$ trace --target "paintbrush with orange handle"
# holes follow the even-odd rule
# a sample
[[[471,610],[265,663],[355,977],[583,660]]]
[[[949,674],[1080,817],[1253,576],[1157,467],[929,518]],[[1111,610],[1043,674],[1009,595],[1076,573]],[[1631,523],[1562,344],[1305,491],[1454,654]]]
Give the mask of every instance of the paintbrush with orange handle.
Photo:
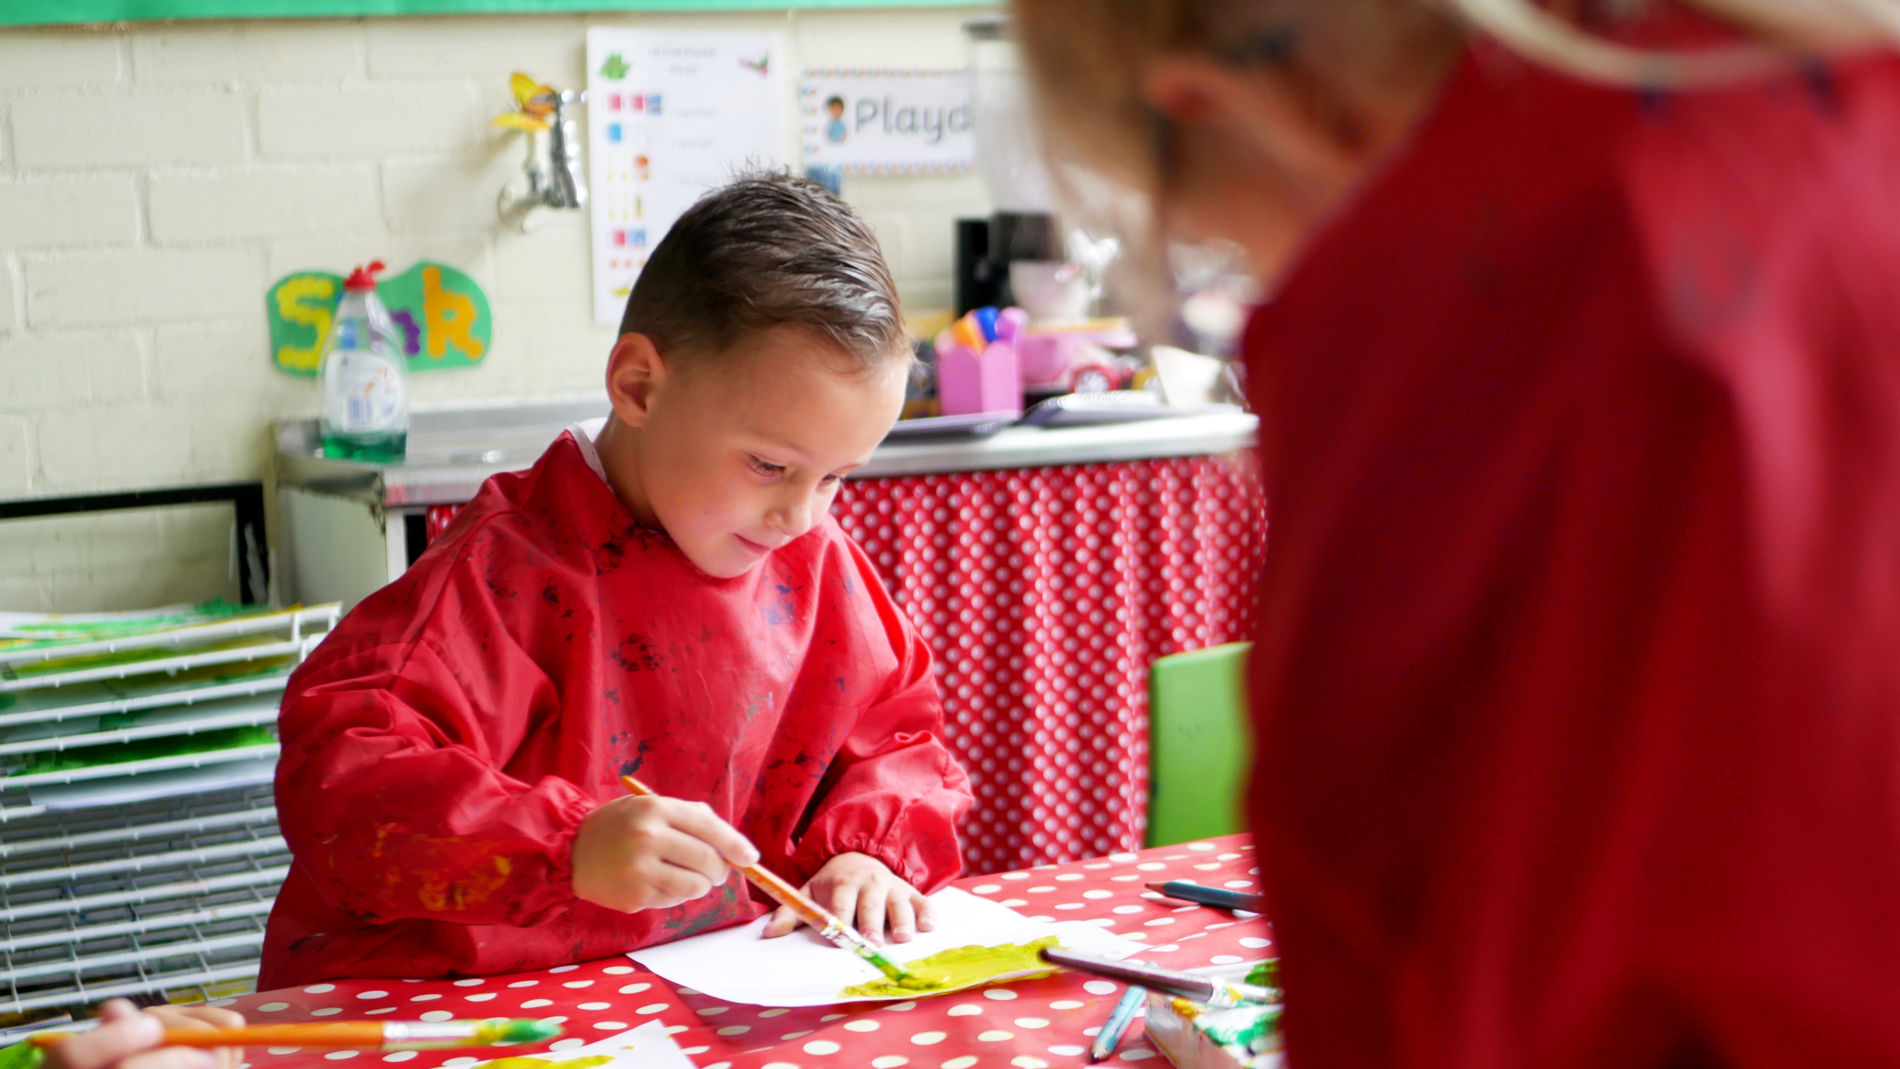
[[[500,1046],[558,1038],[563,1031],[558,1023],[540,1020],[496,1018],[492,1019],[435,1022],[373,1021],[319,1022],[251,1025],[235,1028],[165,1028],[160,1045],[205,1048],[247,1046],[296,1046],[354,1048],[412,1049]],[[74,1035],[69,1032],[44,1032],[28,1036],[28,1042],[37,1047],[50,1047]]]
[[[756,886],[779,903],[789,908],[823,937],[838,947],[852,951],[877,968],[893,981],[902,984],[915,978],[883,955],[877,946],[784,879],[758,865],[739,867],[739,871]],[[660,797],[657,793],[630,775],[622,775],[621,782],[634,795]]]

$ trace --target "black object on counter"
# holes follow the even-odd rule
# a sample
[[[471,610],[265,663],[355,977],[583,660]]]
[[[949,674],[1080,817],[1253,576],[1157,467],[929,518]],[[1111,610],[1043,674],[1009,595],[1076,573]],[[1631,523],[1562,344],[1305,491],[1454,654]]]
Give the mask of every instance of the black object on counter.
[[[1048,212],[997,212],[988,218],[956,219],[955,243],[956,249],[955,312],[958,317],[976,308],[990,306],[1005,307],[1016,303],[1009,285],[1009,264],[1016,261],[1060,262],[1066,259],[1066,249],[1056,218]]]

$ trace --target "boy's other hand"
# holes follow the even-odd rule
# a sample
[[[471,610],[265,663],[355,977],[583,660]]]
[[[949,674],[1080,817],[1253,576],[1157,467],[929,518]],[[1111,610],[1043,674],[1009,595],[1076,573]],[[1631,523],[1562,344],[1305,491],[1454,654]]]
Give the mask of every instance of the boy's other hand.
[[[802,890],[875,944],[887,941],[901,943],[910,941],[918,931],[934,931],[935,921],[927,898],[876,859],[862,853],[848,852],[832,857]],[[783,936],[795,930],[800,919],[787,907],[777,909],[762,934],[769,939]]]
[[[621,912],[670,907],[704,895],[727,879],[730,865],[756,864],[759,853],[746,839],[705,804],[655,796],[629,796],[606,802],[582,819],[572,847],[572,885],[577,898]]]
[[[241,1048],[206,1049],[158,1046],[164,1029],[243,1027],[243,1016],[227,1009],[204,1006],[184,1007],[160,1006],[141,1013],[125,999],[111,999],[101,1006],[101,1025],[48,1049],[45,1069],[234,1069],[241,1057]]]

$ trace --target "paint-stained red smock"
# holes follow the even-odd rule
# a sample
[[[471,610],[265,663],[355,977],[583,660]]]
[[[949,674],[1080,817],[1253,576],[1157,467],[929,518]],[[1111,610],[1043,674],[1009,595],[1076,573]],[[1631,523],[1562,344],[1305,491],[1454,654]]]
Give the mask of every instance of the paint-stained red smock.
[[[1486,51],[1469,56],[1412,142],[1307,249],[1248,338],[1273,526],[1252,680],[1260,736],[1253,811],[1287,982],[1288,1061],[1299,1069],[1585,1069],[1900,1066],[1900,59],[1868,55],[1752,87],[1659,97],[1584,85]]]
[[[946,749],[930,656],[859,550],[829,518],[737,579],[713,580],[694,568],[666,537],[637,525],[567,433],[529,471],[493,477],[414,567],[360,604],[292,677],[282,708],[279,819],[296,861],[268,924],[260,988],[332,978],[493,974],[599,958],[759,914],[739,875],[708,896],[671,909],[622,914],[574,898],[569,853],[578,822],[599,803],[625,794],[616,777],[633,772],[663,794],[706,802],[759,846],[764,864],[801,883],[839,852],[865,852],[923,891],[938,889],[961,869],[954,827],[970,802],[966,777]]]

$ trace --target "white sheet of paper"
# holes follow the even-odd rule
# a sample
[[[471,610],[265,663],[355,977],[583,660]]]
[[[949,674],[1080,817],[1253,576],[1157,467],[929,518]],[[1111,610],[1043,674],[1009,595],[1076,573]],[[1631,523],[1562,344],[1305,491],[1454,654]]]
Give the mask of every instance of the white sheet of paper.
[[[591,1043],[584,1043],[577,1038],[557,1040],[551,1051],[526,1056],[547,1061],[556,1066],[575,1059],[596,1056],[608,1056],[615,1060],[600,1069],[694,1069],[693,1064],[666,1031],[664,1021],[652,1020],[637,1027]]]
[[[730,1002],[781,1007],[797,1007],[879,999],[843,997],[843,989],[880,978],[877,970],[852,953],[835,948],[806,927],[782,939],[761,939],[766,917],[752,923],[629,952],[628,957],[671,982]],[[1082,922],[1046,922],[1029,919],[1002,905],[956,889],[945,889],[929,897],[937,917],[937,929],[902,944],[888,944],[884,952],[899,965],[957,947],[1020,943],[1058,934],[1064,948],[1118,960],[1138,952],[1143,946]]]

